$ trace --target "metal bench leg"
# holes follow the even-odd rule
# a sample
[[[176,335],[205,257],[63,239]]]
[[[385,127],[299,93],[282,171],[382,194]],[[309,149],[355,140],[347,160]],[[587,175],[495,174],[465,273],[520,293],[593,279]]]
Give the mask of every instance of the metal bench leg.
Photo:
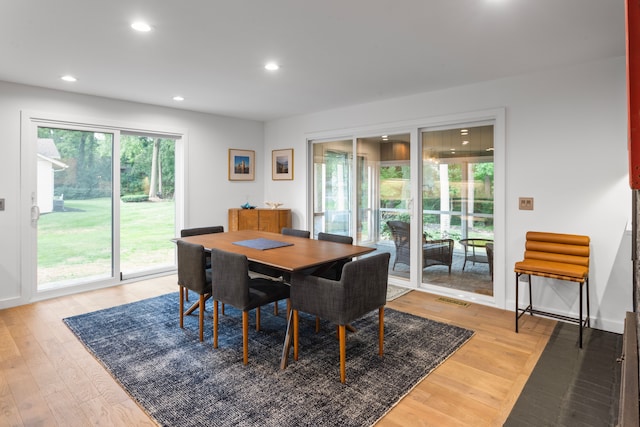
[[[587,327],[590,327],[590,312],[589,293],[589,281],[588,276],[585,280],[586,290],[587,314]]]
[[[515,273],[515,285],[516,289],[515,298],[515,332],[518,333],[518,321],[519,317],[518,316],[519,288],[519,283],[518,279],[519,277],[519,273]]]
[[[579,312],[579,347],[582,348],[583,328],[583,283],[579,281],[579,305],[580,303]]]

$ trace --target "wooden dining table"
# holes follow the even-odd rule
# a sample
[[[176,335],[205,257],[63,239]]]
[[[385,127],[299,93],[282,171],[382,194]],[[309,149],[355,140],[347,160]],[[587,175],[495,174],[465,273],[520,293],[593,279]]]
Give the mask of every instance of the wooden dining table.
[[[241,230],[221,233],[207,234],[185,237],[180,239],[188,242],[202,245],[206,250],[217,249],[245,255],[250,261],[262,264],[288,272],[301,271],[316,268],[320,269],[344,258],[351,258],[373,252],[375,248],[364,246],[351,245],[327,241],[304,238],[268,232],[252,230]],[[292,312],[288,319],[281,361],[281,370],[286,368],[291,344]],[[269,246],[270,242],[274,245],[285,245],[268,249],[258,249],[250,246]]]

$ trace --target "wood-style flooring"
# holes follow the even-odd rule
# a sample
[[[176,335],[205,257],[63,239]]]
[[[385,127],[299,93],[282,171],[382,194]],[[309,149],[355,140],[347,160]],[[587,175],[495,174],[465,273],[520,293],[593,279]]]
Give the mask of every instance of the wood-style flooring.
[[[86,350],[62,322],[62,318],[143,299],[177,290],[175,275],[45,301],[0,311],[0,426],[142,426],[155,424]],[[552,320],[527,316],[521,318],[520,333],[514,333],[514,313],[476,304],[464,307],[438,300],[437,296],[417,291],[413,291],[389,303],[388,307],[474,330],[475,336],[418,385],[387,414],[377,425],[381,427],[410,426],[500,426],[504,423],[545,347],[556,323]]]

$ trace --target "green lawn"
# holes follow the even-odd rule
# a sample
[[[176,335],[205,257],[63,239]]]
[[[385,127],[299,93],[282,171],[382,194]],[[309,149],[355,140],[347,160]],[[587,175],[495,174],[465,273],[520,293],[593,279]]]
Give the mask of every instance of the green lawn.
[[[38,268],[39,284],[96,275],[105,275],[110,273],[112,260],[111,259],[111,199],[101,198],[86,200],[65,200],[64,212],[53,212],[42,215],[38,223]],[[119,202],[121,210],[121,270],[125,272],[161,264],[173,264],[175,245],[169,241],[175,236],[173,201],[126,203]]]

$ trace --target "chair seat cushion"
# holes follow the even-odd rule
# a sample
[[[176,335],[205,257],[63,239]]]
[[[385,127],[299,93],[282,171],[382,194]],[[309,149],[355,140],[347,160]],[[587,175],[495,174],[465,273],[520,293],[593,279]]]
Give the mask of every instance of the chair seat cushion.
[[[514,271],[518,273],[532,274],[547,277],[562,279],[566,280],[581,281],[588,275],[589,270],[587,266],[534,259],[526,259],[515,264]]]
[[[282,282],[261,278],[257,278],[249,280],[249,302],[247,306],[242,308],[244,310],[249,310],[269,303],[289,298],[290,291],[290,287]]]

